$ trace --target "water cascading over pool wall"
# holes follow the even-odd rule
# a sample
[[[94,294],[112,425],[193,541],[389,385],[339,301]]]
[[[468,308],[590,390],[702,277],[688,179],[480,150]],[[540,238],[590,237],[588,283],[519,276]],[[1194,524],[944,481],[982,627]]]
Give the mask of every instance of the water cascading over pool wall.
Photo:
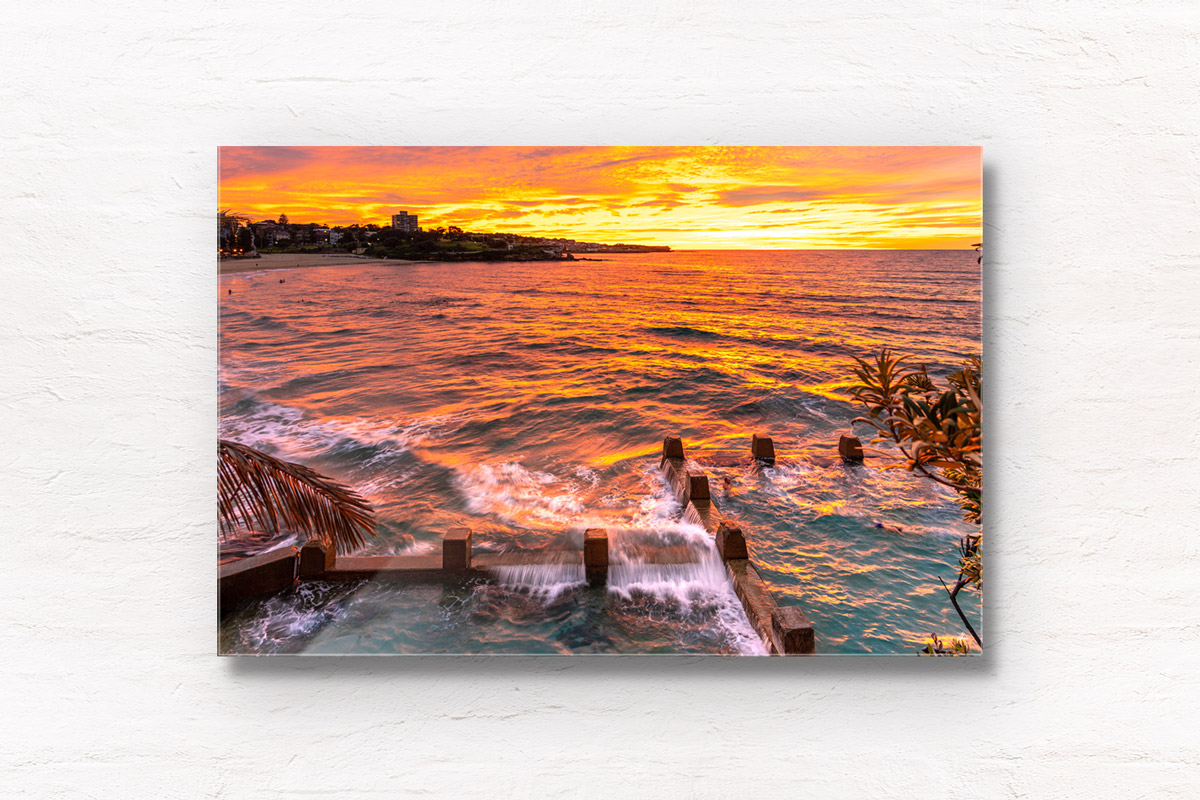
[[[582,550],[536,551],[498,554],[474,552],[472,531],[454,527],[443,536],[442,555],[360,556],[337,556],[331,545],[313,539],[301,548],[290,547],[220,566],[219,581],[220,610],[223,615],[247,599],[282,592],[302,580],[346,581],[351,580],[431,581],[469,577],[498,579],[503,584],[557,592],[577,586],[608,586],[619,592],[657,577],[660,581],[684,578],[711,584],[722,567],[751,624],[769,653],[779,655],[809,655],[815,651],[815,633],[811,622],[800,608],[779,606],[751,561],[742,528],[722,514],[713,503],[706,474],[688,464],[680,437],[665,437],[660,468],[675,497],[683,507],[683,520],[702,527],[713,537],[711,552],[673,548],[641,548],[636,555],[613,558],[609,533],[603,529],[589,529],[584,533]],[[750,454],[762,464],[774,463],[774,450],[770,438],[754,436]]]

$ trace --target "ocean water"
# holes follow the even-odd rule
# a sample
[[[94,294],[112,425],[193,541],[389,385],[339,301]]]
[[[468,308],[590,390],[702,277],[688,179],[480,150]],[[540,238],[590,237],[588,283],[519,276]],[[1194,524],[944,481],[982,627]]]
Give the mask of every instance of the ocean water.
[[[682,435],[689,455],[709,472],[716,503],[742,523],[753,559],[781,603],[801,606],[815,624],[819,654],[914,654],[929,634],[965,634],[936,577],[954,577],[958,537],[970,531],[948,491],[904,472],[823,462],[860,411],[843,395],[854,361],[886,347],[910,353],[940,376],[981,348],[980,271],[971,251],[842,251],[710,251],[608,255],[597,261],[371,265],[237,273],[220,277],[220,435],[308,465],[358,488],[376,507],[380,526],[361,553],[433,553],[447,528],[469,526],[480,551],[579,548],[584,528],[608,528],[616,561],[607,588],[587,588],[581,573],[559,566],[499,570],[487,580],[418,585],[314,584],[244,607],[221,621],[221,648],[227,652],[441,653],[762,653],[702,529],[684,524],[656,469],[664,435]],[[752,433],[772,436],[780,462],[767,470],[728,460],[748,453]],[[639,559],[646,545],[691,551],[692,563],[654,566]],[[222,544],[222,559],[231,559],[289,542],[251,537]],[[964,594],[966,614],[980,628],[980,597]]]

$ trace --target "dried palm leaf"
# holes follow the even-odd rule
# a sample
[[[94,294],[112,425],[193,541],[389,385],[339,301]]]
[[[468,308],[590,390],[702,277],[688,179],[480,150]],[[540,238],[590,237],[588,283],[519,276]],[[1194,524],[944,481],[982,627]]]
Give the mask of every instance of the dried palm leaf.
[[[352,489],[326,477],[306,466],[282,460],[234,441],[219,439],[218,476],[220,533],[223,539],[240,531],[258,530],[274,534],[287,530],[331,543],[338,553],[362,546],[366,534],[374,536],[374,512],[368,502]]]

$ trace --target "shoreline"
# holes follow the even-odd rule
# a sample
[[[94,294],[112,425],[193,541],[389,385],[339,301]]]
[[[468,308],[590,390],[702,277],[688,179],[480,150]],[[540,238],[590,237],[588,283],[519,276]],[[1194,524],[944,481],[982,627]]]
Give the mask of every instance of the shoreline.
[[[299,254],[275,253],[263,255],[256,259],[231,259],[219,261],[219,275],[268,270],[289,269],[298,269],[323,266],[336,267],[388,264],[419,264],[436,262],[395,259],[372,258],[352,255],[322,254],[303,253]]]

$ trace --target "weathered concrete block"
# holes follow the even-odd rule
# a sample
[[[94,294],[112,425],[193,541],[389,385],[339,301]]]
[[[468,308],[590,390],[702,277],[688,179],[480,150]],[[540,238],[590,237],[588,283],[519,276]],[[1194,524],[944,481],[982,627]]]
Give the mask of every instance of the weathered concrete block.
[[[229,563],[219,567],[219,602],[221,613],[225,613],[246,599],[276,593],[292,586],[297,577],[299,550],[294,546]]]
[[[668,459],[664,458],[661,467],[663,474],[673,491],[676,499],[680,504],[686,506],[689,501],[696,501],[701,504],[709,502],[711,498],[707,476],[702,471],[688,467],[686,462],[679,459]]]
[[[777,607],[771,614],[772,632],[784,655],[810,655],[815,653],[815,633],[812,623],[800,608],[790,607]]]
[[[586,578],[590,586],[599,587],[607,584],[609,560],[609,543],[607,531],[603,529],[587,529],[584,535],[584,562]]]
[[[700,501],[706,501],[711,499],[707,474],[693,470],[688,470],[685,477],[686,483],[686,494],[682,502],[702,500]]]
[[[443,536],[443,554],[442,565],[444,570],[466,570],[471,568],[472,532],[467,528],[455,528],[450,530]]]
[[[423,581],[435,580],[445,575],[442,565],[442,558],[436,554],[423,556],[373,556],[339,557],[331,568],[319,577],[323,580],[356,580],[361,579],[386,580]]]
[[[746,543],[743,533],[739,527],[723,521],[718,528],[715,535],[715,542],[716,548],[721,558],[727,561],[733,559],[745,559],[749,557]]]
[[[310,540],[301,548],[299,558],[299,577],[304,578],[319,577],[334,566],[335,560],[335,551],[333,546],[317,540]]]
[[[839,453],[844,460],[848,462],[863,462],[864,456],[861,441],[855,437],[842,435],[840,438],[838,447]]]
[[[663,458],[684,458],[684,451],[681,438],[675,437],[665,437],[663,445]]]
[[[607,531],[603,529],[587,529],[584,534],[584,563],[586,568],[607,568],[609,564],[609,541]]]
[[[683,459],[671,458],[664,458],[660,465],[660,469],[666,480],[673,486],[678,482],[682,473],[686,471],[685,462]]]
[[[752,436],[751,450],[753,458],[760,462],[772,466],[775,462],[775,453],[772,439],[768,437],[762,436],[756,434]]]
[[[735,592],[741,603],[748,619],[768,649],[777,652],[772,630],[772,614],[778,607],[768,588],[750,559],[734,559],[724,562]]]
[[[717,508],[711,502],[701,500],[698,504],[694,502],[688,502],[683,511],[682,518],[686,522],[700,526],[710,533],[715,533],[723,519],[723,517]]]

